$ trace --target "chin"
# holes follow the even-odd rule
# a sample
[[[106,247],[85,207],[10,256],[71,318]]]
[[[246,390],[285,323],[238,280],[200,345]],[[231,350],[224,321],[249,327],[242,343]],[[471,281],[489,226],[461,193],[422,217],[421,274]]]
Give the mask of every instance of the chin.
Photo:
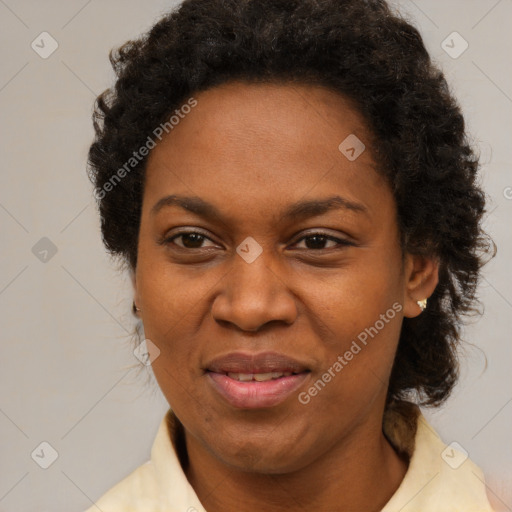
[[[305,465],[296,460],[285,460],[280,456],[270,456],[266,455],[262,456],[261,451],[253,456],[248,454],[244,455],[238,454],[229,459],[224,458],[223,461],[227,464],[236,469],[243,472],[264,474],[267,475],[272,474],[276,475],[289,473],[300,469]]]
[[[227,465],[242,471],[254,473],[269,474],[280,474],[292,472],[300,469],[307,464],[304,460],[306,454],[302,455],[297,449],[297,443],[285,443],[277,438],[271,446],[266,438],[258,442],[241,440],[237,443],[233,443],[233,438],[226,439],[225,442],[217,442],[216,445],[215,455]]]

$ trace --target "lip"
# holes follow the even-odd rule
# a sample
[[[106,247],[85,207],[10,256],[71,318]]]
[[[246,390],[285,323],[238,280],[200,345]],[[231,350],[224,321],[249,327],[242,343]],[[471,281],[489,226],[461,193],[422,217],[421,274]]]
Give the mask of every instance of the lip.
[[[215,358],[205,365],[206,370],[217,373],[255,373],[284,372],[300,373],[309,370],[306,365],[293,358],[277,352],[268,351],[260,353],[234,352]]]
[[[231,405],[237,408],[252,409],[272,407],[281,404],[301,386],[309,376],[310,371],[306,365],[292,358],[276,352],[265,352],[257,354],[235,352],[213,359],[206,367],[206,375],[213,389]],[[268,373],[270,372],[293,372],[294,374],[267,381],[239,381],[228,376],[227,373]]]

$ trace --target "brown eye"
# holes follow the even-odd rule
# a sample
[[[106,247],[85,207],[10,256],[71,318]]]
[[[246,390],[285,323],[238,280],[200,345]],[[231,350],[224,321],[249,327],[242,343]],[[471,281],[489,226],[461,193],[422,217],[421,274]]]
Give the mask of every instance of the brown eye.
[[[330,249],[336,247],[336,245],[340,246],[353,246],[354,244],[346,240],[333,237],[323,233],[314,233],[303,237],[295,243],[298,243],[304,240],[310,242],[306,242],[306,249],[313,250]],[[331,242],[338,242],[333,246],[329,247],[325,247],[325,244],[330,241]]]
[[[163,243],[168,244],[172,242],[179,247],[187,249],[198,249],[203,248],[202,244],[207,240],[211,240],[204,235],[200,233],[196,232],[184,232],[166,239]],[[181,238],[182,240],[181,245],[180,243],[176,243],[173,241],[178,239]]]

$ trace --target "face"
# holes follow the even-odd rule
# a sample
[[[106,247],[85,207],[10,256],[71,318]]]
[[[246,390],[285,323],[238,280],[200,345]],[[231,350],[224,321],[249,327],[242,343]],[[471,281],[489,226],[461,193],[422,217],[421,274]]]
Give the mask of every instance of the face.
[[[342,96],[321,87],[230,83],[195,95],[196,104],[150,153],[147,165],[135,279],[135,301],[141,310],[146,337],[161,351],[152,364],[158,384],[192,440],[219,461],[244,470],[277,473],[300,469],[345,441],[366,424],[381,421],[387,385],[407,300],[409,263],[403,265],[393,194],[373,162],[364,120]],[[357,138],[367,146],[360,156]],[[350,136],[347,145],[339,149],[340,143]]]

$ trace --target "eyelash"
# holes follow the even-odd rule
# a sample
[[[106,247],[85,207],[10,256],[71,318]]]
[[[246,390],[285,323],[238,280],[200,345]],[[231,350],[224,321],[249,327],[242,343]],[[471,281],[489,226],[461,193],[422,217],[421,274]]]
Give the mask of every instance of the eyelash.
[[[321,237],[327,240],[337,242],[339,246],[355,246],[355,244],[344,239],[340,239],[326,233],[320,232],[312,232],[302,237],[295,242],[296,244],[306,239],[315,237]],[[208,237],[202,233],[197,231],[185,231],[167,238],[163,238],[159,243],[162,245],[168,245],[176,239],[182,236],[187,235],[193,234],[198,235],[204,239],[208,240],[214,243],[216,243]],[[337,247],[330,247],[332,248],[316,249],[304,249],[307,250],[316,252],[324,250],[333,249]],[[194,249],[183,247],[178,245],[177,247],[184,250],[193,251]],[[195,249],[199,250],[204,249],[200,247]]]

